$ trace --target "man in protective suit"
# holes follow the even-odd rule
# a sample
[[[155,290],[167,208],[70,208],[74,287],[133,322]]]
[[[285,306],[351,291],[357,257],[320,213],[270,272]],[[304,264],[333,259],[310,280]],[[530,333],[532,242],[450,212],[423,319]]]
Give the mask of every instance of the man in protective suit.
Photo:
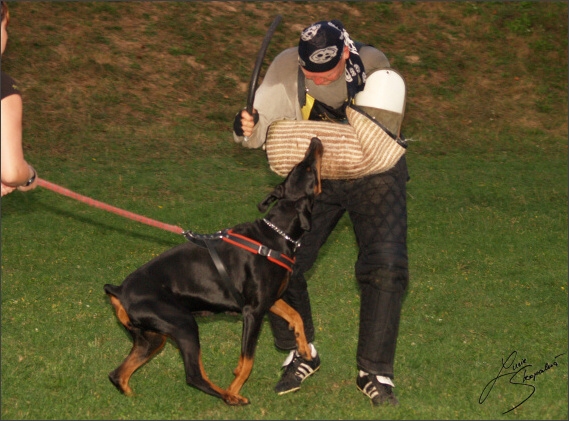
[[[353,226],[359,250],[355,271],[361,294],[359,337],[357,351],[357,387],[377,405],[384,404],[398,405],[393,389],[395,351],[403,297],[408,284],[406,185],[408,176],[404,155],[392,168],[384,172],[353,179],[323,179],[322,193],[316,197],[312,215],[312,229],[302,237],[302,244],[296,254],[296,263],[283,299],[299,312],[304,322],[307,339],[311,344],[313,360],[305,360],[297,353],[294,334],[283,319],[271,314],[269,319],[277,348],[290,351],[283,365],[282,376],[274,389],[280,395],[300,389],[301,382],[320,368],[320,358],[313,344],[315,335],[305,274],[315,263],[320,249],[342,216],[347,211]],[[298,46],[284,50],[274,60],[269,67],[263,81],[256,93],[252,116],[244,109],[237,114],[234,123],[234,139],[245,147],[256,148],[264,146],[269,126],[279,120],[315,120],[338,124],[347,123],[346,108],[366,86],[366,78],[376,70],[389,68],[389,62],[384,54],[372,46],[355,44],[339,20],[316,22],[302,31]]]

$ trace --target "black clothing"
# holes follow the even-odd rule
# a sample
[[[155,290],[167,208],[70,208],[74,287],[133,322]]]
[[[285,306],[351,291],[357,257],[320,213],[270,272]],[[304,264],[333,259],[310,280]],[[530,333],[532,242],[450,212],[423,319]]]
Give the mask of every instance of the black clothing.
[[[295,266],[288,287],[282,298],[299,312],[303,320],[308,342],[314,342],[315,334],[307,285],[304,275],[315,263],[320,249],[342,216],[347,211],[353,226],[359,248],[355,271],[361,294],[360,324],[357,357],[358,368],[369,373],[394,378],[393,369],[397,336],[403,296],[408,284],[408,260],[406,243],[407,227],[406,196],[406,183],[409,177],[404,156],[394,168],[384,173],[372,175],[352,180],[322,180],[322,194],[316,196],[312,214],[312,229],[303,235],[301,247],[297,250]],[[281,318],[271,313],[269,319],[277,347],[286,350],[297,348],[294,333],[288,329],[288,324]],[[346,119],[345,106],[335,110],[315,100],[309,119],[342,121]],[[333,119],[329,112],[333,110]]]
[[[4,98],[14,94],[21,95],[16,83],[12,77],[2,71],[0,77],[1,75],[1,88],[0,86],[1,92],[0,99],[4,99]]]

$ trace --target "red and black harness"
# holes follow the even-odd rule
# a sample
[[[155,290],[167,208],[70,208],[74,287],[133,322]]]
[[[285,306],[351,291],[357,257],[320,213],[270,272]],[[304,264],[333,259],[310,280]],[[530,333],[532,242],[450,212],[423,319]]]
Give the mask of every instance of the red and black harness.
[[[223,241],[244,249],[254,254],[258,254],[265,257],[270,261],[286,269],[287,271],[292,272],[292,267],[296,260],[278,251],[271,249],[255,240],[249,238],[240,234],[235,233],[230,229],[226,229],[212,234],[196,234],[189,230],[182,232],[187,240],[201,247],[207,248],[220,275],[229,290],[241,308],[244,306],[244,299],[241,293],[235,287],[231,281],[226,269],[216,250],[218,244]],[[299,246],[299,242],[291,239],[279,229],[266,220],[263,221],[288,240],[295,244],[295,248]]]

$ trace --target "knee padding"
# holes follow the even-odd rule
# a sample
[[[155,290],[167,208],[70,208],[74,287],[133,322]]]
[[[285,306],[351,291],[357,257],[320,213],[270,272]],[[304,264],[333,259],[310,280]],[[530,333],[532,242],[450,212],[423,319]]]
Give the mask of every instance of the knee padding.
[[[372,284],[377,288],[384,291],[395,292],[403,292],[407,288],[409,275],[408,272],[408,263],[407,250],[405,244],[399,243],[377,243],[361,250],[355,268],[357,281],[363,284]]]

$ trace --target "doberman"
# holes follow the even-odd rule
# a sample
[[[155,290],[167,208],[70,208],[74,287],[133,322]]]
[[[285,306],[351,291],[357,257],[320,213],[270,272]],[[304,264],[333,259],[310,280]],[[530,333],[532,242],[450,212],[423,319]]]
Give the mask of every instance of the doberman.
[[[133,393],[128,383],[133,373],[161,350],[169,337],[176,343],[183,359],[187,383],[209,394],[220,398],[230,405],[246,405],[250,400],[238,394],[253,368],[254,355],[264,316],[270,311],[284,318],[295,332],[299,352],[305,359],[312,360],[300,315],[280,298],[287,286],[294,259],[294,253],[303,232],[310,229],[310,219],[314,198],[321,190],[320,172],[323,149],[321,141],[315,136],[311,141],[305,156],[258,206],[259,211],[264,213],[274,203],[263,219],[239,224],[230,229],[207,235],[194,234],[187,230],[184,234],[189,241],[168,250],[131,273],[120,286],[106,284],[103,289],[109,297],[118,319],[133,338],[133,347],[121,365],[109,374],[109,378],[118,390],[126,395]],[[234,373],[235,377],[227,390],[218,387],[208,379],[202,362],[197,322],[194,315],[202,313],[241,312],[243,321],[240,359]]]

